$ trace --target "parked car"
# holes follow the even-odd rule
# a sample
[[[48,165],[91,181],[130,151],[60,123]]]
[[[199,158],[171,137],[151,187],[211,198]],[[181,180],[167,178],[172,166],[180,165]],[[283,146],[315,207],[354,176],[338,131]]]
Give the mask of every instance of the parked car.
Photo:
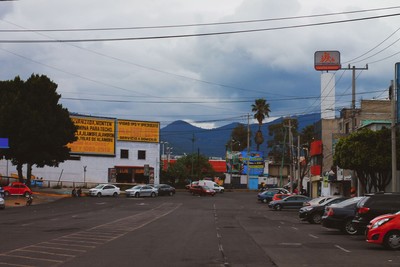
[[[281,194],[290,194],[290,191],[284,188],[276,188],[270,187],[272,188],[269,188],[265,191],[271,191]]]
[[[321,197],[312,198],[310,201],[304,202],[303,206],[309,206],[320,205],[329,200],[333,198],[333,196],[319,196]]]
[[[88,195],[91,196],[95,196],[99,197],[106,196],[110,196],[117,197],[120,193],[120,188],[114,185],[110,184],[100,184],[95,187],[90,189],[89,188]]]
[[[5,202],[4,198],[0,196],[0,209],[5,209]]]
[[[24,183],[18,182],[12,182],[10,185],[6,186],[3,187],[5,197],[12,195],[22,195],[26,197],[27,197],[32,194],[32,192],[30,188],[26,185]]]
[[[264,191],[259,193],[258,193],[257,197],[258,201],[265,203],[267,203],[271,201],[275,194],[276,196],[277,192],[275,191]]]
[[[165,195],[172,196],[176,193],[176,189],[173,187],[167,184],[160,184],[152,186],[158,190],[158,195],[160,196]]]
[[[225,187],[221,186],[215,182],[210,180],[200,180],[199,182],[198,180],[198,185],[205,186],[207,186],[212,189],[216,191],[216,192],[223,193],[225,189],[223,188]]]
[[[280,200],[278,200],[269,202],[268,206],[273,209],[279,211],[283,209],[300,209],[303,205],[303,203],[310,200],[310,198],[306,196],[300,195],[292,195]]]
[[[273,196],[272,201],[279,200],[283,199],[293,194],[284,194],[278,193]]]
[[[3,198],[4,198],[4,190],[2,186],[0,186],[0,197]]]
[[[393,214],[387,214],[379,216],[370,221],[367,227],[366,237],[366,241],[369,243],[379,244],[391,250],[400,249],[400,212]]]
[[[216,193],[216,191],[212,189],[207,186],[193,185],[195,186],[190,187],[189,192],[193,195],[205,196],[206,195],[214,196]]]
[[[197,185],[199,185],[199,181],[194,181],[184,187],[188,190],[190,190],[191,187]]]
[[[321,219],[324,213],[325,209],[325,207],[341,202],[347,199],[349,199],[345,197],[333,197],[326,201],[325,201],[321,204],[317,205],[303,206],[299,211],[299,218],[304,221],[308,221],[308,222],[313,224],[317,224],[321,223]]]
[[[364,198],[357,204],[357,210],[353,222],[354,224],[360,232],[364,232],[367,226],[371,220],[380,215],[391,213],[395,213],[400,211],[400,193],[376,193],[372,194],[366,194]]]
[[[354,226],[352,221],[355,215],[356,211],[357,203],[364,197],[355,197],[348,199],[336,204],[331,205],[325,208],[325,212],[321,219],[321,223],[323,227],[332,229],[336,229],[340,230],[346,234],[353,235],[357,234],[357,230]]]
[[[126,197],[137,197],[135,198],[142,197],[154,197],[158,196],[158,189],[149,185],[137,185],[125,190]]]

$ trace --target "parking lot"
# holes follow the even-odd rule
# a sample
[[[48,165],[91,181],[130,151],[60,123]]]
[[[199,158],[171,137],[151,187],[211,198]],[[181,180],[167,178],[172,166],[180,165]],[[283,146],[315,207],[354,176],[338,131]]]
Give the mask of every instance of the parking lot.
[[[296,210],[273,211],[265,204],[257,201],[257,192],[227,192],[213,196],[194,196],[186,192],[177,192],[175,196],[166,196],[151,198],[102,197],[62,198],[57,200],[28,207],[7,208],[1,212],[0,224],[5,242],[0,243],[0,262],[6,266],[24,265],[35,266],[108,266],[112,265],[125,266],[143,266],[310,266],[398,266],[400,262],[400,251],[388,251],[379,246],[366,243],[362,235],[349,236],[335,230],[329,230],[319,225],[300,221]]]

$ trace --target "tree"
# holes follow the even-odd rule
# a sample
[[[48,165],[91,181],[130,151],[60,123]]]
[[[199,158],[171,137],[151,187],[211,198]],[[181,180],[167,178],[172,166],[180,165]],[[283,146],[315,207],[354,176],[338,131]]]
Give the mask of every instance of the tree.
[[[247,126],[246,128],[243,124],[240,124],[232,130],[231,136],[230,140],[227,141],[226,146],[227,150],[231,150],[232,147],[232,151],[241,151],[247,148],[248,136]],[[250,136],[252,134],[250,133],[249,133]]]
[[[10,160],[17,168],[19,180],[23,182],[23,177],[22,168],[25,163],[27,167],[27,185],[30,185],[31,171],[33,164],[38,167],[51,166],[57,167],[62,162],[68,159],[70,150],[66,144],[76,141],[75,133],[76,127],[71,120],[67,109],[63,108],[58,102],[62,96],[56,93],[57,85],[46,76],[32,75],[25,83],[18,77],[11,81],[4,81],[0,83],[0,96],[5,97],[9,100],[3,104],[0,110],[0,136],[9,138],[9,144],[10,148],[4,151],[5,157]]]
[[[268,103],[267,103],[265,99],[257,99],[256,101],[255,99],[255,104],[252,104],[252,112],[256,112],[254,114],[254,118],[257,119],[259,126],[258,130],[255,137],[255,141],[257,145],[257,151],[259,151],[260,146],[264,141],[263,134],[262,136],[261,128],[263,121],[265,117],[269,117],[270,108]]]
[[[292,161],[290,156],[291,150],[289,144],[288,131],[289,119],[290,121],[291,129],[291,133],[293,137],[297,139],[298,133],[297,128],[298,130],[298,122],[297,118],[285,118],[279,123],[269,125],[268,129],[268,133],[272,138],[267,143],[267,147],[270,148],[269,156],[274,158],[274,161],[279,162],[283,161],[288,163]]]
[[[192,154],[186,155],[180,158],[172,165],[168,168],[167,173],[167,177],[174,177],[175,182],[179,184],[183,185],[189,182],[188,180],[197,180],[202,179],[206,177],[215,177],[216,173],[211,164],[209,163],[208,158],[202,155],[196,153]],[[193,176],[191,176],[193,167]]]
[[[335,147],[334,163],[341,168],[353,170],[361,185],[364,192],[381,191],[385,191],[391,180],[391,143],[387,141],[391,139],[391,130],[384,128],[378,131],[373,131],[369,129],[365,129],[352,133],[348,136],[339,140]],[[399,140],[397,140],[397,147],[396,151],[397,155],[397,161],[399,161],[400,149]]]

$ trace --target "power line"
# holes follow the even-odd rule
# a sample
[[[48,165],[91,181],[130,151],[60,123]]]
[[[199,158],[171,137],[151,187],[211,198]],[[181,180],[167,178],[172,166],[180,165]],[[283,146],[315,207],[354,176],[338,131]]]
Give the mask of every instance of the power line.
[[[200,37],[222,35],[248,33],[266,31],[270,31],[290,29],[319,26],[353,22],[369,20],[392,17],[400,15],[400,13],[393,13],[395,14],[390,14],[367,17],[341,20],[324,22],[304,24],[285,26],[273,27],[269,28],[251,29],[246,30],[224,31],[216,32],[200,33],[188,34],[166,35],[153,36],[133,37],[107,38],[99,38],[77,39],[69,39],[47,40],[0,40],[0,43],[64,43],[94,42],[104,42],[127,41],[148,40],[177,38]]]
[[[91,28],[80,28],[58,29],[6,29],[0,30],[0,32],[10,32],[14,33],[21,32],[71,32],[94,31],[108,31],[131,30],[156,29],[171,28],[185,28],[189,27],[212,26],[222,25],[243,24],[252,23],[267,22],[276,21],[291,20],[309,18],[324,17],[340,15],[344,15],[377,11],[389,10],[396,9],[400,8],[400,6],[394,6],[390,7],[378,8],[371,9],[357,10],[342,12],[327,13],[307,15],[287,17],[260,19],[249,20],[231,21],[221,22],[199,23],[189,24],[167,25],[145,26],[117,27]],[[13,23],[3,20],[8,23],[13,24]]]

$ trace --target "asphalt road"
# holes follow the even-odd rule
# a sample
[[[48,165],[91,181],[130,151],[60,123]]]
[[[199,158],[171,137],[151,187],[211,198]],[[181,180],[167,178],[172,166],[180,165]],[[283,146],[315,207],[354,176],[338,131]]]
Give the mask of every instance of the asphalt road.
[[[362,236],[347,236],[337,231],[325,229],[319,225],[312,225],[306,222],[299,221],[296,211],[271,211],[265,204],[257,203],[255,192],[228,192],[211,197],[192,196],[185,192],[178,192],[174,197],[142,198],[109,197],[101,198],[65,198],[45,204],[10,208],[0,211],[0,227],[1,231],[0,252],[0,266],[170,266],[355,266],[400,266],[400,251],[387,251],[379,246],[367,244]]]

